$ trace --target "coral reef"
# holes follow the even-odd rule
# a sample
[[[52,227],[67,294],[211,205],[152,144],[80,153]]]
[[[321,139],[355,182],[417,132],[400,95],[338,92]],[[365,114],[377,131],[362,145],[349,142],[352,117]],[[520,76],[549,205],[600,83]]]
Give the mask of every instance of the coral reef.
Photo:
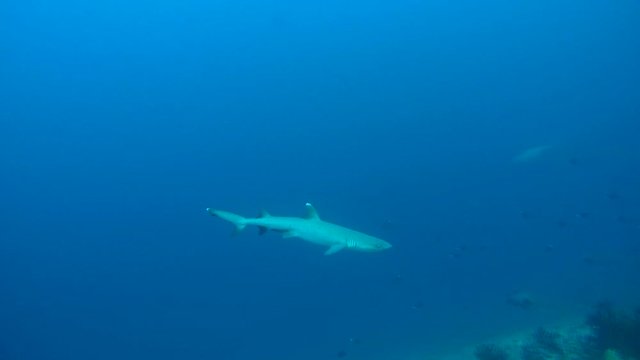
[[[542,327],[537,329],[534,333],[532,337],[536,344],[543,350],[548,353],[553,354],[564,355],[564,351],[561,345],[561,341],[560,334],[543,328]]]
[[[522,360],[547,360],[549,359],[547,354],[539,348],[533,344],[524,344],[521,349],[521,354],[520,356]]]
[[[609,349],[605,351],[604,356],[604,360],[622,360],[622,358],[618,353],[617,351],[610,349]]]
[[[521,358],[524,360],[538,360],[561,359],[565,359],[565,351],[561,343],[561,338],[559,333],[548,330],[541,327],[536,330],[531,337],[530,342],[526,343],[521,349]]]
[[[591,359],[604,359],[607,353],[612,354],[610,351],[614,351],[619,358],[628,359],[640,359],[640,308],[632,315],[615,308],[611,303],[603,302],[597,305],[594,310],[587,318],[587,325],[593,329],[593,335],[590,339],[588,345]]]
[[[474,354],[477,360],[508,360],[509,358],[507,351],[495,344],[484,344],[476,347]]]
[[[558,327],[548,328],[541,327],[524,337],[519,334],[513,337],[506,338],[496,343],[486,343],[475,348],[474,356],[478,360],[627,360],[640,360],[640,308],[633,313],[620,310],[609,303],[604,302],[597,305],[587,317],[585,322],[565,324]]]

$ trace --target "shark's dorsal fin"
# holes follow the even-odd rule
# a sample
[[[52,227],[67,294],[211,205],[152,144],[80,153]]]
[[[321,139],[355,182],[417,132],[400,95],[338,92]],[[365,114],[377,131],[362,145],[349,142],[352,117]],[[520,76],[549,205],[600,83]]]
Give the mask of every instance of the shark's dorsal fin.
[[[260,218],[262,218],[271,217],[271,216],[266,210],[262,209],[260,214],[259,217]]]
[[[306,218],[312,220],[320,220],[320,219],[317,212],[313,206],[309,203],[306,203],[305,206],[307,209],[307,213]]]

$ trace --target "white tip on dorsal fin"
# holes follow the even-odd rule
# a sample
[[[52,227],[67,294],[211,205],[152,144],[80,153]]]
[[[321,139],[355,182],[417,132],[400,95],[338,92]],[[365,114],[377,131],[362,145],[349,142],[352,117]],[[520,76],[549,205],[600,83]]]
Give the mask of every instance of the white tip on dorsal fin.
[[[306,203],[305,206],[307,209],[307,213],[306,218],[309,219],[315,219],[319,220],[320,219],[317,212],[313,206],[309,203]]]

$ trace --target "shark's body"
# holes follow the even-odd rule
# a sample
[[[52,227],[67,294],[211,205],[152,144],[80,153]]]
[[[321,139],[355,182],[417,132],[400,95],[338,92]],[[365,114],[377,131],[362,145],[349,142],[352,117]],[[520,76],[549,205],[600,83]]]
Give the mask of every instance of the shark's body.
[[[550,145],[542,145],[530,148],[529,148],[519,154],[513,158],[513,161],[517,163],[523,163],[532,161],[542,156],[542,155],[553,147]]]
[[[329,247],[324,255],[330,255],[344,249],[368,252],[381,251],[390,248],[392,245],[381,239],[341,226],[321,220],[312,204],[306,203],[307,213],[306,218],[272,216],[265,212],[259,218],[247,218],[228,212],[207,208],[207,213],[233,223],[238,231],[249,225],[258,226],[261,233],[267,230],[273,230],[282,233],[285,238],[294,237],[313,243]]]

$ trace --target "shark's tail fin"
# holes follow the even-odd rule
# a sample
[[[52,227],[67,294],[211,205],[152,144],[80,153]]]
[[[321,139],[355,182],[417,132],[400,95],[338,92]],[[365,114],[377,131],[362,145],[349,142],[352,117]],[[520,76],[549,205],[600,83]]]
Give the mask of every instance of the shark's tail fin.
[[[225,211],[211,209],[210,207],[206,209],[210,215],[215,216],[227,221],[231,222],[236,228],[236,233],[244,229],[246,225],[246,219],[242,216]]]

